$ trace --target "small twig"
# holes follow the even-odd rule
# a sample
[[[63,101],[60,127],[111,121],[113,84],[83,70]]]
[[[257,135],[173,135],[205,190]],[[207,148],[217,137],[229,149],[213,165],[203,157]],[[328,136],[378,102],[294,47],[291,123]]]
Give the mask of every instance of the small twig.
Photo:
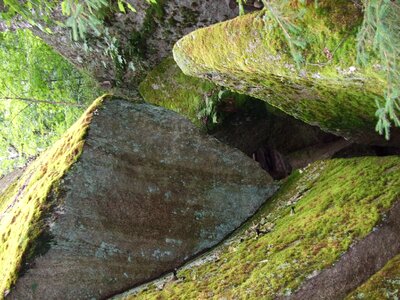
[[[61,102],[46,100],[42,100],[29,98],[17,97],[1,97],[0,100],[13,100],[29,102],[38,104],[38,103],[54,105],[68,106],[83,107],[84,107],[84,105],[75,103],[65,102]]]
[[[32,105],[32,103],[28,103],[24,108],[19,111],[18,112],[18,113],[14,115],[10,121],[10,123],[21,113],[26,109]]]

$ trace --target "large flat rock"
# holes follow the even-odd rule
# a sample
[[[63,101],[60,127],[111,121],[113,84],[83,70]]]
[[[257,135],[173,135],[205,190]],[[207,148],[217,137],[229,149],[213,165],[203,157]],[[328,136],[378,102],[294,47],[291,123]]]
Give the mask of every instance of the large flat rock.
[[[253,161],[237,150],[222,144],[213,138],[202,134],[187,120],[173,112],[147,104],[118,99],[105,102],[93,115],[81,156],[59,183],[58,191],[51,196],[54,206],[45,219],[48,226],[45,232],[47,249],[30,262],[26,271],[17,281],[9,296],[10,299],[81,299],[104,298],[156,277],[180,265],[190,258],[215,245],[254,213],[263,202],[275,192],[276,188],[270,176]]]

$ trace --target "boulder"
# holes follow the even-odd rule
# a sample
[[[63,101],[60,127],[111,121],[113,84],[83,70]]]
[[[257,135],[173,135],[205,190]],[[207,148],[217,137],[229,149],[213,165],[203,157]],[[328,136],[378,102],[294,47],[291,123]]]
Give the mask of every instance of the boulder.
[[[375,144],[387,144],[383,137],[379,136],[374,130],[377,120],[375,113],[377,109],[376,102],[384,103],[383,95],[387,84],[387,76],[375,58],[376,54],[372,53],[370,62],[362,66],[357,62],[357,34],[363,19],[361,8],[355,1],[342,1],[326,0],[314,5],[314,1],[303,1],[307,7],[298,8],[298,1],[283,1],[294,5],[281,7],[272,6],[271,10],[244,15],[231,20],[196,30],[184,37],[175,44],[173,51],[175,60],[185,74],[204,78],[231,89],[263,100],[291,115],[309,124],[318,126],[325,131],[362,143]],[[390,144],[399,146],[399,129],[393,129]]]
[[[217,92],[222,89],[209,81],[186,75],[182,72],[171,56],[164,60],[148,73],[145,79],[139,84],[139,92],[146,102],[161,106],[174,111],[190,119],[196,125],[201,126],[198,116],[199,110],[204,103],[206,96],[212,93]]]
[[[206,26],[232,18],[238,15],[237,7],[231,8],[225,1],[203,0],[160,0],[154,1],[138,0],[127,0],[135,8],[136,12],[129,11],[125,14],[120,13],[118,9],[109,9],[104,22],[107,32],[99,36],[90,33],[86,41],[71,41],[70,34],[70,28],[58,25],[50,26],[53,34],[49,34],[36,27],[31,28],[35,35],[41,37],[44,41],[79,68],[85,70],[101,84],[111,85],[117,92],[126,96],[131,96],[132,86],[136,87],[146,74],[148,70],[158,64],[164,58],[170,56],[172,47],[177,40],[197,28]],[[52,19],[64,23],[65,18],[60,9],[52,12]],[[8,29],[7,23],[0,21],[0,31]],[[13,27],[26,27],[25,23],[21,22]],[[42,26],[49,27],[47,23]]]
[[[237,150],[233,149],[202,133],[186,119],[173,112],[141,102],[107,97],[96,102],[59,142],[30,165],[15,187],[3,194],[0,203],[6,201],[8,208],[0,220],[0,236],[5,247],[0,246],[0,266],[15,265],[14,269],[7,269],[5,279],[15,286],[7,292],[9,299],[84,299],[105,298],[174,269],[192,257],[214,246],[255,212],[263,202],[278,189],[268,174],[259,167],[257,163]],[[14,243],[15,238],[28,243]],[[15,270],[21,265],[19,275]]]
[[[373,275],[400,251],[400,156],[371,157],[335,159],[315,162],[300,171],[295,173],[283,183],[278,193],[232,236],[209,252],[177,270],[177,277],[185,280],[171,280],[171,274],[112,298],[113,300],[152,299],[337,299],[387,299],[389,295],[398,295],[399,263],[398,258],[389,263],[390,269],[386,268],[379,274]],[[345,298],[349,292],[353,297]],[[360,285],[360,290],[353,292]]]

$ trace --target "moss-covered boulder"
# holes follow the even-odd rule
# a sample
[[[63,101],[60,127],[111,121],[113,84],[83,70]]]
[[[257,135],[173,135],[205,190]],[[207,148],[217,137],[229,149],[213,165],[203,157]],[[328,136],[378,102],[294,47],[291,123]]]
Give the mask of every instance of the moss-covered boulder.
[[[174,111],[189,118],[195,125],[200,125],[198,114],[201,107],[203,105],[207,95],[220,90],[216,85],[209,81],[185,75],[180,69],[172,57],[164,60],[146,76],[145,80],[139,84],[139,89],[140,93],[146,102],[161,106]]]
[[[44,153],[34,162],[30,164],[23,174],[19,176],[18,180],[10,183],[7,188],[3,189],[0,198],[0,268],[1,272],[0,289],[0,298],[9,294],[9,286],[15,283],[19,273],[25,269],[27,262],[32,255],[37,255],[48,249],[48,238],[43,229],[49,225],[43,218],[49,211],[53,205],[52,196],[52,190],[56,191],[60,181],[64,174],[76,161],[82,151],[84,143],[84,137],[95,111],[101,104],[105,97],[96,100],[83,115],[55,145]]]
[[[314,6],[314,1],[306,1],[305,7],[297,1],[286,1],[288,6],[250,14],[192,32],[177,42],[173,50],[175,60],[185,74],[208,79],[218,84],[266,101],[287,113],[307,123],[318,126],[326,131],[359,141],[379,144],[385,141],[374,130],[377,120],[375,116],[376,101],[383,103],[383,95],[387,84],[386,75],[371,53],[370,64],[360,66],[357,61],[357,33],[361,25],[363,16],[360,6],[351,1],[343,0],[318,1],[318,6]],[[398,131],[393,133],[392,143],[399,145]]]
[[[171,111],[144,103],[104,97],[97,100],[61,140],[29,166],[21,178],[0,195],[0,293],[8,294],[11,299],[79,299],[103,298],[160,275],[178,266],[191,257],[213,246],[255,212],[258,208],[277,188],[270,177],[251,159],[203,134],[186,119]]]
[[[172,57],[168,57],[147,74],[146,78],[140,83],[139,88],[140,93],[146,102],[164,107],[172,110],[188,118],[197,126],[209,132],[213,132],[223,124],[225,118],[241,110],[246,110],[245,106],[254,98],[229,91],[222,87],[216,85],[210,81],[191,76],[185,75],[176,63]]]
[[[346,297],[346,300],[371,299],[396,299],[400,294],[400,254],[399,254],[388,262],[380,271],[375,274],[368,280],[355,290]]]
[[[350,252],[354,249],[363,253],[362,259],[355,259],[344,269],[337,270],[331,281],[326,277],[326,285],[309,285],[310,289],[308,294],[293,299],[343,299],[343,293],[350,293],[356,286],[350,286],[355,282],[360,284],[380,268],[393,256],[400,251],[400,205],[399,201],[400,181],[400,156],[370,157],[319,161],[291,175],[277,194],[262,207],[259,212],[229,239],[209,253],[193,261],[177,272],[178,280],[171,280],[170,276],[140,287],[116,298],[117,299],[276,299],[280,297],[291,299],[297,289],[306,281],[316,279],[322,274],[322,270],[340,265],[344,257],[343,253]],[[367,290],[375,289],[370,283],[382,281],[385,273],[391,278],[397,275],[398,258],[395,258],[390,264],[357,291],[369,295],[380,295]],[[384,297],[367,297],[363,299],[384,299]],[[378,237],[379,243],[370,237]],[[330,295],[330,297],[317,297],[320,295]],[[382,222],[384,226],[376,226]],[[377,288],[382,288],[382,282]],[[334,293],[324,293],[329,290]]]

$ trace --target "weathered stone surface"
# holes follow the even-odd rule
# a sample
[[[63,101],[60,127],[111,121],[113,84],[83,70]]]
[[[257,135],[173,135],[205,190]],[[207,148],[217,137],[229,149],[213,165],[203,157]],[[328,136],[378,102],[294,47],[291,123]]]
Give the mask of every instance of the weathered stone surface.
[[[5,174],[7,175],[0,176],[0,194],[4,192],[7,188],[10,185],[19,178],[20,178],[25,169],[23,166],[22,168],[18,168],[9,173]]]
[[[152,34],[146,42],[150,51],[146,53],[146,58],[152,62],[153,67],[155,63],[159,63],[161,59],[170,56],[174,43],[182,37],[196,29],[204,27],[236,17],[238,13],[237,7],[231,7],[223,0],[164,0],[158,2],[162,3],[163,14],[161,19],[156,19],[156,25]]]
[[[375,144],[385,144],[384,138],[375,133],[376,116],[376,99],[382,103],[384,91],[387,85],[386,75],[379,66],[378,62],[373,60],[368,65],[361,67],[357,62],[356,35],[362,20],[361,8],[351,1],[338,1],[329,0],[320,2],[318,8],[310,4],[305,10],[304,18],[297,18],[293,8],[287,7],[281,10],[284,19],[294,23],[301,31],[298,38],[302,40],[305,45],[296,48],[297,54],[302,56],[304,62],[297,66],[290,46],[282,28],[276,20],[261,12],[246,15],[221,23],[194,31],[177,42],[174,48],[174,57],[184,74],[205,78],[236,91],[264,100],[291,115],[309,124],[318,126],[328,132],[361,142]],[[392,145],[399,145],[399,130],[392,130]],[[295,40],[298,36],[291,36],[291,41]]]
[[[213,246],[255,212],[260,205],[277,190],[271,178],[253,161],[240,152],[220,143],[213,138],[203,135],[187,120],[173,112],[147,104],[114,99],[106,102],[94,113],[80,158],[61,181],[53,200],[54,206],[46,220],[48,227],[45,232],[50,239],[47,243],[48,249],[30,263],[27,271],[17,281],[10,294],[9,299],[84,299],[103,298],[155,277],[178,266],[191,257]]]
[[[100,36],[89,36],[86,42],[86,46],[81,42],[75,42],[71,41],[69,28],[58,26],[50,27],[54,34],[48,34],[35,27],[31,28],[34,33],[78,67],[87,71],[99,82],[109,82],[113,87],[117,87],[116,91],[129,96],[133,86],[137,85],[149,69],[159,63],[163,58],[170,56],[173,45],[181,37],[198,28],[206,26],[232,18],[238,15],[237,7],[231,8],[224,0],[158,0],[156,4],[150,4],[145,0],[129,0],[128,2],[136,9],[136,13],[129,11],[126,15],[117,12],[108,14],[105,24],[109,34]],[[54,10],[52,20],[64,22],[65,18],[60,11]],[[26,27],[24,23],[20,21],[20,25]],[[0,31],[3,25],[0,21]]]

